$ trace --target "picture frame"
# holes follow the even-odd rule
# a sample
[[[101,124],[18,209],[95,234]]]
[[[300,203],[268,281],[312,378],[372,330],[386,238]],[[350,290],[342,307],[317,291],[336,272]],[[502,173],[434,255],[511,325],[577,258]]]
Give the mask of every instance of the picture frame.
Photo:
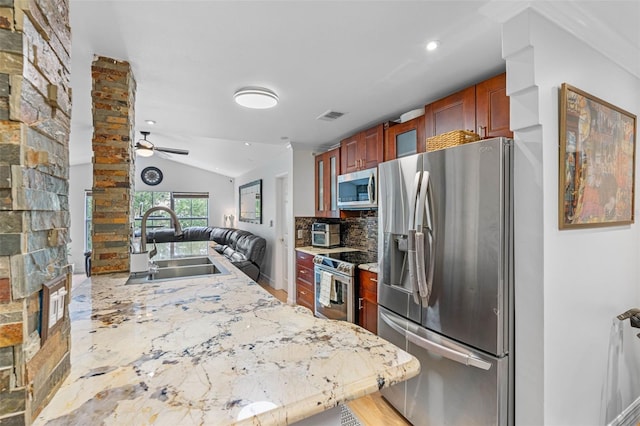
[[[262,201],[261,197],[262,189],[262,179],[259,179],[243,185],[239,187],[239,221],[257,224],[262,224]]]
[[[634,223],[635,162],[636,140],[636,116],[607,102],[563,82],[560,89],[559,171],[559,230],[626,225]]]

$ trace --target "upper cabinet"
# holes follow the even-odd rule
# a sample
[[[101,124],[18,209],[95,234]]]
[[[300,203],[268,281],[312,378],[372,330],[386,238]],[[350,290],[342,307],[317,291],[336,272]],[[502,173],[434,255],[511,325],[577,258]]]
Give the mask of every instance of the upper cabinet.
[[[423,115],[402,123],[390,126],[385,130],[384,159],[386,161],[425,151],[425,117]]]
[[[468,130],[475,131],[481,138],[500,137],[514,137],[510,130],[509,99],[506,93],[506,74],[503,73],[494,77],[450,95],[425,106],[425,122],[426,138],[455,130]]]
[[[337,176],[341,173],[340,166],[340,159],[341,149],[338,147],[324,153],[316,155],[315,160],[315,213],[316,217],[339,217],[340,213],[337,206]]]
[[[506,93],[506,74],[504,73],[476,85],[476,131],[482,138],[499,137],[513,137],[513,133],[510,129],[510,122],[509,99]]]
[[[340,173],[344,174],[360,170],[376,167],[378,163],[383,161],[383,150],[384,124],[380,124],[374,127],[356,134],[341,141],[340,152],[342,164]]]
[[[476,94],[475,85],[467,88],[425,106],[425,122],[426,138],[455,130],[474,130],[476,121]]]

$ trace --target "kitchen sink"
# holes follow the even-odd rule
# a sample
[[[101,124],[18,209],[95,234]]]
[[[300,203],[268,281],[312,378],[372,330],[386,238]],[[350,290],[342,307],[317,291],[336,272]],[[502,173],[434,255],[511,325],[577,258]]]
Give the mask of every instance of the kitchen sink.
[[[177,258],[154,261],[158,268],[152,272],[140,272],[132,273],[125,284],[139,284],[170,281],[184,278],[195,277],[200,277],[216,275],[224,275],[229,273],[227,269],[212,258],[204,256],[199,257]]]

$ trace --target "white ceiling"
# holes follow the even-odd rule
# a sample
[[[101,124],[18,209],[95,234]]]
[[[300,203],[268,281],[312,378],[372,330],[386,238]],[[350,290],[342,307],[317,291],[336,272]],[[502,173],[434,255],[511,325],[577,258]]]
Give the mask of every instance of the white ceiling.
[[[171,159],[235,178],[283,153],[289,141],[315,148],[331,146],[352,133],[415,108],[475,82],[503,71],[499,18],[494,11],[523,7],[531,2],[506,2],[491,0],[459,1],[248,1],[70,0],[72,39],[72,77],[73,101],[70,164],[90,163],[92,134],[90,69],[94,54],[130,62],[137,84],[135,114],[137,139],[141,130],[152,131],[148,139],[158,146],[190,149],[190,156],[171,155]],[[581,1],[578,29],[596,23],[640,52],[640,1],[619,2]],[[249,110],[235,104],[231,95],[243,86],[264,86],[278,93],[281,104],[270,110]],[[327,110],[342,111],[345,115],[332,123],[315,119]],[[425,52],[425,42],[437,38],[442,46],[435,52]],[[158,121],[153,127],[145,123],[149,118]]]

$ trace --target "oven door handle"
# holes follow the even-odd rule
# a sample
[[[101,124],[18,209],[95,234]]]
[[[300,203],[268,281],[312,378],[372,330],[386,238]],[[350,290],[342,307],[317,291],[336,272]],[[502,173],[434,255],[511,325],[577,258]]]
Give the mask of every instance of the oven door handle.
[[[396,332],[402,335],[410,342],[428,351],[464,365],[475,367],[484,370],[489,370],[492,365],[491,363],[476,357],[470,352],[465,353],[447,347],[420,336],[410,331],[403,328],[398,324],[394,320],[384,313],[380,313],[381,319]]]

